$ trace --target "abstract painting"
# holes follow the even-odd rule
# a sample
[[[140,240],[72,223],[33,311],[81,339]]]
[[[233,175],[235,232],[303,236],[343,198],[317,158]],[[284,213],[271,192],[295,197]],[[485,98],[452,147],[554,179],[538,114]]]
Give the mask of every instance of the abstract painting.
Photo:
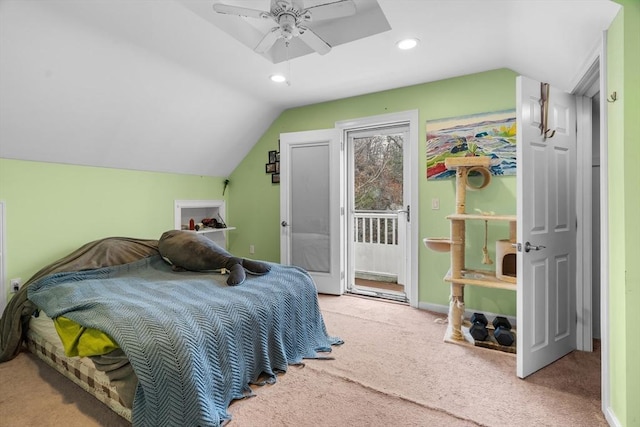
[[[448,170],[445,166],[445,157],[483,156],[491,157],[490,171],[492,175],[516,175],[516,117],[515,110],[508,110],[480,114],[427,121],[426,132],[427,179],[442,179],[455,176],[455,170]]]

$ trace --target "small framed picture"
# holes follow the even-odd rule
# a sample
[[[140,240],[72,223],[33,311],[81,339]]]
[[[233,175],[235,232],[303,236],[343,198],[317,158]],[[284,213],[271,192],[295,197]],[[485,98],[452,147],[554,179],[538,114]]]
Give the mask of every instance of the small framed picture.
[[[275,173],[271,175],[271,182],[275,184],[279,184],[280,182],[280,175],[279,173]]]
[[[273,150],[268,152],[269,163],[275,163],[277,160],[277,151]]]
[[[279,161],[274,165],[276,165],[275,168],[275,173],[280,173],[280,163]]]
[[[278,163],[267,163],[265,166],[265,172],[267,173],[271,173],[271,174],[275,173],[279,171]]]
[[[280,154],[279,150],[276,154],[276,161],[279,162],[280,160]]]

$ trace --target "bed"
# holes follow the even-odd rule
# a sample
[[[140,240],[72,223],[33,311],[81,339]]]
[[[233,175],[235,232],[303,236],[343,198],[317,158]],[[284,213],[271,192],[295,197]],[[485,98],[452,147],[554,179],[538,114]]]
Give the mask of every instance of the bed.
[[[120,389],[115,386],[116,380],[112,381],[106,373],[97,368],[91,357],[70,357],[65,354],[64,347],[51,319],[42,312],[37,316],[31,316],[25,338],[25,344],[28,350],[64,376],[103,403],[126,420],[131,421],[132,394],[127,392],[127,388],[123,385]],[[128,372],[121,377],[130,379],[131,389],[137,383],[133,371],[125,356],[122,360],[123,370]]]
[[[135,425],[184,425],[219,426],[230,419],[227,409],[231,401],[252,395],[251,384],[274,382],[277,374],[307,358],[327,358],[332,346],[343,343],[339,338],[328,335],[318,305],[315,285],[307,272],[296,267],[269,263],[270,271],[262,276],[249,275],[240,286],[227,286],[225,275],[215,271],[200,272],[176,271],[158,252],[158,241],[115,237],[91,242],[36,273],[10,301],[0,321],[0,361],[9,360],[19,352],[23,340],[31,351]],[[55,331],[51,318],[56,319],[56,328],[64,318],[79,327],[111,338],[116,345],[86,357],[70,357],[68,337]]]

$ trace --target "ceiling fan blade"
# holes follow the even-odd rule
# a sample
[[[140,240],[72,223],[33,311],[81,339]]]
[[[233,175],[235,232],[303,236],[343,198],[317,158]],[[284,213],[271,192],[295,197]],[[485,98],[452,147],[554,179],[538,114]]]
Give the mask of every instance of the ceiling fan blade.
[[[266,34],[256,47],[253,49],[257,53],[264,53],[268,51],[273,46],[280,36],[280,27],[273,27],[270,32]]]
[[[235,15],[239,16],[256,18],[261,19],[268,18],[270,17],[269,13],[263,11],[252,9],[229,5],[218,3],[213,5],[213,10],[219,13]]]
[[[314,21],[322,20],[339,18],[354,15],[356,12],[356,4],[351,0],[343,0],[308,8],[307,11],[311,13],[311,20]]]
[[[327,43],[314,32],[310,28],[299,27],[300,33],[299,38],[306,44],[321,55],[323,55],[327,53],[331,50],[331,46]]]

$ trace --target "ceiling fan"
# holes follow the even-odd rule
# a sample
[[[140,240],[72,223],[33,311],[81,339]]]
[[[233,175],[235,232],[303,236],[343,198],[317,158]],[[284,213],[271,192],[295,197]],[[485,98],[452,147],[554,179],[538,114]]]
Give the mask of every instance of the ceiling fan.
[[[283,39],[287,45],[295,36],[315,51],[322,55],[328,53],[331,49],[330,45],[305,24],[309,22],[332,19],[350,16],[356,13],[356,7],[353,0],[340,0],[306,8],[304,6],[303,0],[271,0],[270,12],[219,3],[213,4],[213,9],[219,13],[227,14],[260,19],[271,19],[277,24],[262,39],[253,50],[258,53],[264,53],[270,50],[279,39]]]

